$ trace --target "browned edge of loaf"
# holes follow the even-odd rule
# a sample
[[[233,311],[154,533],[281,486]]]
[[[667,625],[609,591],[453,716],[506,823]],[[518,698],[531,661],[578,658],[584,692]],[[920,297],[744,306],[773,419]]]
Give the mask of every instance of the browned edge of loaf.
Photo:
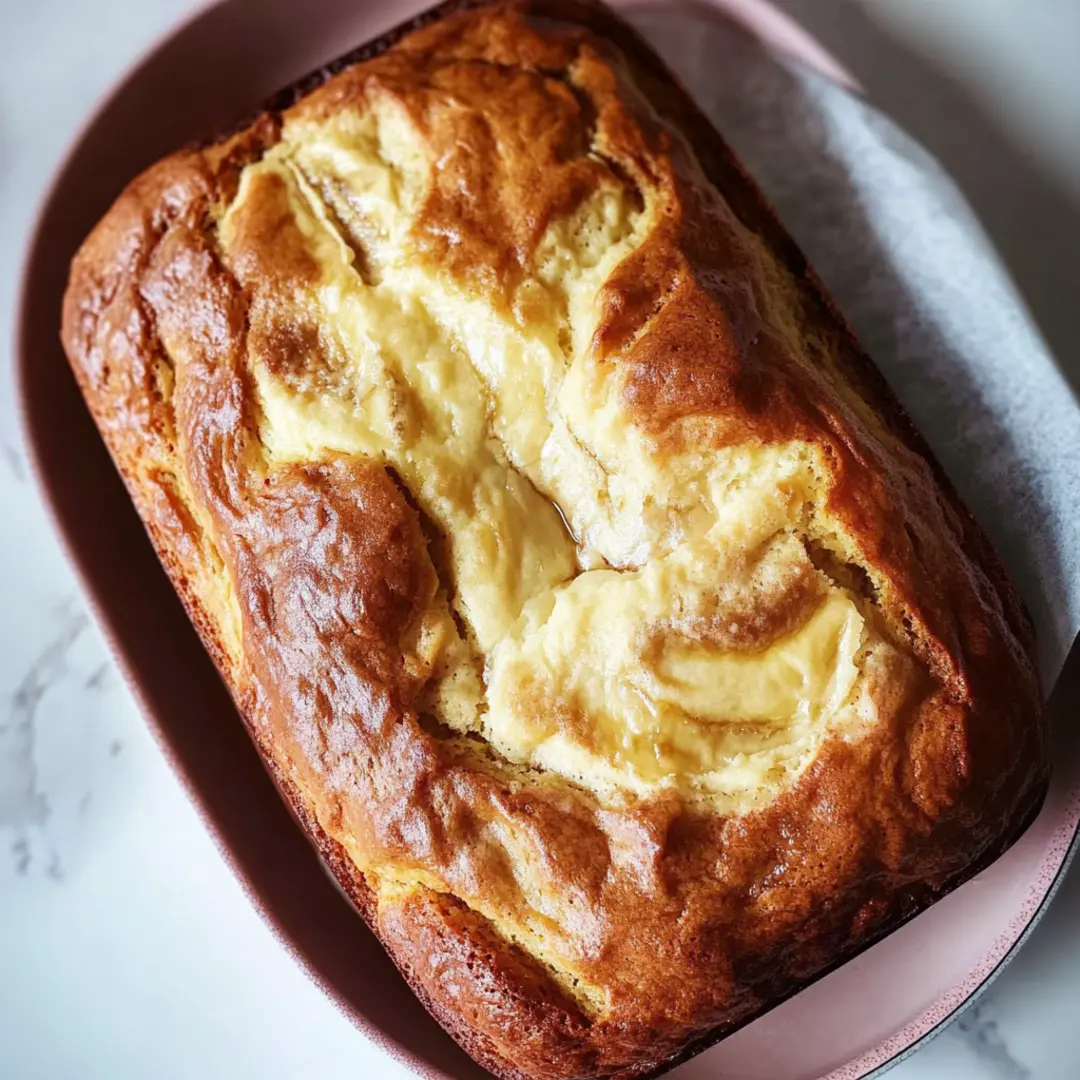
[[[589,0],[530,0],[525,5],[531,13],[583,26],[612,43],[626,58],[643,93],[671,125],[683,133],[706,174],[745,224],[761,235],[820,310],[821,319],[842,329],[839,362],[848,380],[909,447],[928,462],[941,491],[963,522],[963,551],[983,569],[1001,599],[1010,626],[1030,657],[1033,637],[1030,620],[993,547],[958,494],[880,372],[859,345],[849,327],[759,188],[674,76],[641,37],[608,9]],[[1045,774],[1030,790],[1029,803],[1016,829],[969,866],[933,887],[927,885],[865,936],[837,952],[833,966],[789,987],[789,992],[735,1024],[721,1025],[661,1063],[650,1062],[618,1072],[618,1080],[640,1080],[661,1074],[726,1036],[873,944],[991,863],[1019,837],[1037,812],[1049,781]],[[278,113],[343,69],[383,53],[408,32],[457,12],[489,6],[488,0],[449,0],[337,59],[275,95],[261,115],[274,124]],[[280,790],[327,865],[372,930],[378,935],[371,892],[341,846],[324,832],[289,779],[280,772],[260,745],[261,755]],[[388,952],[429,1011],[471,1055],[503,1080],[530,1080],[536,1073],[523,1071],[491,1051],[467,1022],[432,999],[419,979],[391,948]],[[167,542],[150,528],[151,539],[209,653],[223,672],[228,667],[212,621],[187,585],[182,566]],[[257,745],[260,736],[241,706],[240,711]],[[123,476],[138,504],[140,494],[131,476]]]

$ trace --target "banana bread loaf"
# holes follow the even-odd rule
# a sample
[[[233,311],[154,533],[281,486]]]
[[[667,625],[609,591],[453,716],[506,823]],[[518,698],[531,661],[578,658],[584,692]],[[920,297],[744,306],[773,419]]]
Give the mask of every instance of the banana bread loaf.
[[[131,182],[73,260],[62,337],[76,375],[161,558],[282,789],[348,893],[430,1011],[487,1069],[508,1080],[651,1076],[703,1047],[899,924],[1001,852],[1029,819],[1046,787],[1047,763],[1029,620],[984,535],[734,155],[646,45],[603,6],[570,0],[449,4],[313,77],[235,134],[167,158]]]

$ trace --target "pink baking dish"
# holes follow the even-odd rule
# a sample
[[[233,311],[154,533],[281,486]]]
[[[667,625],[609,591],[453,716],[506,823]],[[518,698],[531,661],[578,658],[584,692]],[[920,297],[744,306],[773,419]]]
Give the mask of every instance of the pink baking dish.
[[[25,432],[39,484],[98,619],[159,742],[251,898],[285,946],[365,1035],[425,1077],[458,1080],[484,1075],[427,1015],[357,914],[339,892],[279,797],[157,560],[76,388],[59,345],[57,327],[68,262],[80,241],[129,178],[167,151],[245,116],[274,90],[423,9],[425,0],[225,0],[202,9],[143,56],[104,101],[73,145],[47,195],[27,254],[16,349]],[[884,1070],[925,1041],[973,1000],[1011,958],[1045,908],[1076,846],[1080,814],[1080,735],[1071,704],[1080,699],[1080,653],[1075,647],[1049,704],[1058,734],[1054,779],[1042,811],[1021,840],[992,867],[878,944],[670,1074],[681,1079],[726,1077],[742,1080],[855,1080]],[[694,9],[735,19],[761,39],[851,88],[853,80],[817,43],[763,0],[713,0]]]

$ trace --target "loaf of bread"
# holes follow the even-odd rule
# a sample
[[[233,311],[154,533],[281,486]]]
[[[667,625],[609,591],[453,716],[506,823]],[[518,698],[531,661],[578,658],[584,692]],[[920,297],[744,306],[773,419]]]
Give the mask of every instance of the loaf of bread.
[[[1032,817],[1049,775],[1029,620],[995,553],[751,180],[653,52],[606,8],[573,0],[449,4],[308,80],[236,134],[165,159],[131,182],[73,260],[62,337],[78,380],[161,557],[282,791],[356,905],[434,1017],[483,1065],[506,1080],[652,1076],[721,1037],[890,930],[997,856]]]

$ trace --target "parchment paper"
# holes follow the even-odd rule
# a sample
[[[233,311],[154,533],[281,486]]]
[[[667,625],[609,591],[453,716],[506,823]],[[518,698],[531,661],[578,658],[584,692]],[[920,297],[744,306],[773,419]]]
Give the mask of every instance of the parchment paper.
[[[1048,695],[1080,626],[1080,409],[970,208],[937,163],[904,133],[868,104],[797,64],[772,56],[737,29],[706,16],[636,13],[631,19],[658,49],[756,177],[874,359],[900,397],[959,490],[998,546],[1036,624],[1044,692]]]

